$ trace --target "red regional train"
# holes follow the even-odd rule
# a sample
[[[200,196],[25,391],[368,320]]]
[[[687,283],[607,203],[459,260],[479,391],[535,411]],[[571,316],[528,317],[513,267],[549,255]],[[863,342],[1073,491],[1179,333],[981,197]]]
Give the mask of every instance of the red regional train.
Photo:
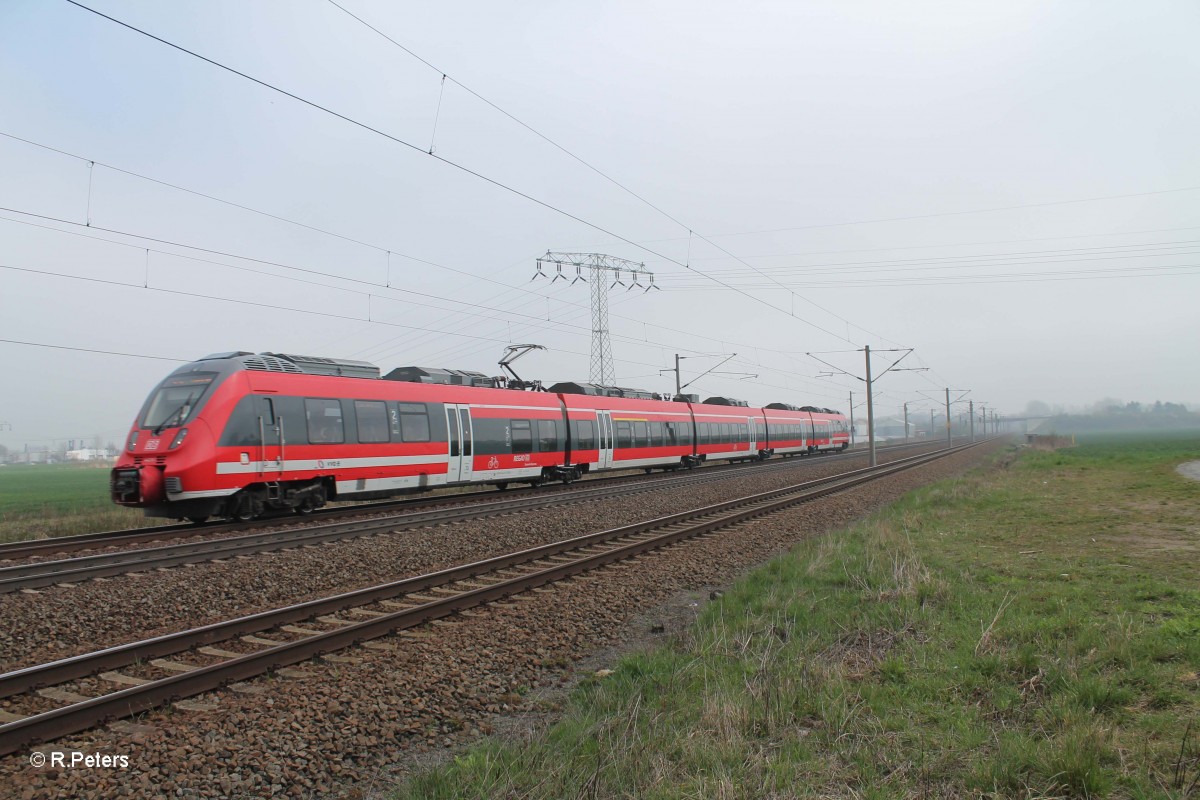
[[[214,516],[248,520],[270,511],[307,513],[331,500],[379,498],[443,486],[571,481],[583,474],[608,470],[689,468],[706,461],[761,459],[847,449],[850,435],[846,418],[830,409],[773,404],[759,409],[729,398],[664,398],[649,392],[562,382],[540,392],[507,388],[480,373],[405,367],[381,377],[379,368],[365,362],[269,353],[230,352],[211,355],[173,371],[151,394],[134,422],[110,481],[113,502],[144,509],[147,516],[201,521]]]

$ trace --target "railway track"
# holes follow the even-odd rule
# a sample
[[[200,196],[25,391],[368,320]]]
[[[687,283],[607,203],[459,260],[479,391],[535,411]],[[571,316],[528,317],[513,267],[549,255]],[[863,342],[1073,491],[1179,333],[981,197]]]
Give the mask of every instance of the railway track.
[[[247,522],[217,522],[198,524],[175,523],[134,529],[124,529],[41,539],[0,543],[0,562],[164,541],[219,535],[231,531],[246,532],[283,525],[290,525],[305,520],[331,520],[397,510],[413,510],[494,499],[500,496],[520,496],[551,491],[570,491],[567,487],[543,486],[539,488],[510,489],[503,495],[493,489],[358,504],[320,509],[307,516],[289,515],[273,516]],[[589,486],[671,479],[675,474],[668,472],[649,477],[643,474],[610,475],[585,478],[575,484]],[[729,472],[763,467],[759,464],[722,464],[700,467],[697,472]],[[863,455],[865,451],[851,450],[822,457],[822,461],[828,464],[828,459],[847,459]],[[880,447],[879,452],[929,446],[929,441]],[[806,458],[800,463],[812,463]]]
[[[27,707],[27,714],[6,709],[0,719],[0,755],[211,690],[362,643],[470,609],[778,511],[942,458],[975,445],[965,445],[770,491],[419,576],[61,660],[0,675],[0,697],[9,709]]]
[[[671,475],[650,481],[599,481],[551,493],[522,493],[516,496],[499,498],[495,492],[484,493],[488,499],[467,504],[439,505],[426,511],[416,510],[380,518],[359,519],[278,530],[257,530],[239,536],[101,553],[65,559],[39,561],[0,568],[0,594],[108,577],[134,572],[165,569],[182,565],[316,545],[360,537],[394,533],[420,528],[497,516],[570,503],[593,502],[668,488],[704,484],[728,478],[728,470],[703,470],[698,474]],[[760,474],[792,469],[802,462],[787,460],[755,466]]]

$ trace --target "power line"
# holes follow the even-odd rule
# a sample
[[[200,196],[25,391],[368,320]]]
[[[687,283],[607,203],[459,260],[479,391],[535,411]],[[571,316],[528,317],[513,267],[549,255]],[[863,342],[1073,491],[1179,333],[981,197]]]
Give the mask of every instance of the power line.
[[[419,61],[435,72],[441,74],[443,82],[448,79],[478,99],[613,184],[689,232],[689,238],[693,235],[763,276],[771,279],[755,267],[699,233],[695,233],[691,227],[555,141],[465,85],[386,34],[382,31],[351,12],[333,0],[328,0],[329,3]],[[845,323],[878,338],[885,338],[848,320],[835,312],[805,297],[800,297],[803,301]],[[823,327],[814,325],[825,333],[842,339],[846,338]],[[685,268],[701,275],[707,275],[691,268],[690,258],[682,264]],[[794,318],[799,319],[794,312],[776,308]]]
[[[590,336],[590,329],[574,323],[542,318],[517,311],[447,298],[429,293],[389,286],[376,282],[340,276],[290,264],[231,253],[99,226],[90,226],[89,230],[96,230],[236,259],[244,260],[298,272],[406,294],[410,294],[508,315],[522,316],[540,323],[545,322],[558,327],[574,328],[578,331],[559,331],[579,336]],[[169,251],[143,247],[83,232],[67,231],[28,221],[0,217],[1,220],[43,229],[66,235],[95,240],[139,251],[199,262],[278,279],[326,288],[333,288],[365,298],[370,302],[371,298],[401,302],[411,302],[366,291],[333,286],[292,276],[288,276]],[[0,206],[1,210],[78,227],[85,227],[78,223],[64,219]],[[673,346],[665,343],[617,334],[616,339],[635,344],[649,344],[661,347]],[[422,307],[429,307],[461,315],[495,320],[497,318],[473,312],[442,308],[425,303]],[[420,336],[441,335],[443,330],[408,326],[401,326],[410,328]],[[371,324],[382,322],[369,316],[361,321]],[[500,341],[500,338],[486,338],[487,341]],[[123,282],[117,282],[123,285],[136,286]],[[689,352],[691,348],[677,348]]]
[[[499,338],[374,319],[366,319],[349,315],[205,294],[86,276],[81,276],[4,264],[0,264],[0,268],[10,271],[118,287],[248,306],[348,321],[365,322],[376,325],[431,332],[443,335],[490,342],[504,341]],[[658,369],[658,364],[618,357],[619,362]],[[585,352],[561,350],[557,351],[572,355],[587,356]]]
[[[687,226],[667,212],[600,169],[517,117],[448,74],[379,29],[333,0],[327,1],[337,8],[409,55],[485,104],[525,129],[606,180],[673,222],[685,228]]]
[[[84,5],[76,0],[66,0],[71,4],[127,29],[297,101],[314,109],[321,111],[414,151],[422,153],[462,172],[544,208],[653,255],[684,267],[699,275],[707,277],[704,273],[604,227],[463,165],[445,158],[398,137],[245,73]],[[838,339],[846,338],[828,329],[716,278],[709,278],[714,282],[751,300],[775,310]]]
[[[1194,254],[1195,250],[1184,250],[1195,246],[1200,240],[1182,240],[1177,242],[1150,242],[1110,247],[1076,248],[1057,250],[991,254],[969,254],[918,259],[898,259],[890,260],[790,265],[764,268],[774,273],[799,274],[819,274],[829,272],[858,272],[862,273],[949,269],[967,266],[978,266],[1068,263],[1136,258],[1151,258]],[[1051,255],[1061,254],[1074,257],[1052,259],[1036,259],[1028,257],[1042,254]],[[740,270],[723,270],[716,274],[733,275],[742,274]],[[668,272],[664,274],[684,274],[676,272]],[[1152,252],[1156,250],[1175,252]]]
[[[738,232],[712,235],[719,238],[777,233],[794,231],[882,223],[999,212],[1004,211],[1047,207],[1169,194],[1200,190],[1200,186],[1176,188],[1074,199],[955,211],[930,213],[926,214],[817,224],[751,231]]]
[[[896,287],[1011,283],[1132,278],[1173,277],[1197,273],[1181,271],[1200,268],[1200,264],[1173,265],[1084,270],[1064,270],[1036,273],[1000,273],[970,276],[921,276],[910,278],[880,278],[834,281],[808,281],[803,284],[803,288]],[[667,287],[664,291],[688,291],[705,290],[704,286]],[[762,284],[753,285],[745,284],[752,288],[762,288]]]
[[[97,230],[122,236],[141,239],[262,264],[381,289],[413,294],[505,314],[523,316],[540,324],[534,330],[541,328],[542,318],[510,310],[450,299],[427,293],[387,286],[369,281],[344,277],[283,263],[204,248],[173,241],[154,238],[115,229],[92,226],[88,230]],[[357,289],[347,289],[292,276],[288,276],[169,251],[143,247],[88,233],[62,230],[33,222],[0,217],[5,221],[39,228],[62,234],[95,240],[139,251],[208,264],[278,279],[326,288],[332,288],[366,298],[369,306],[372,298],[408,302]],[[78,223],[63,219],[0,206],[1,210],[78,227],[85,227]],[[442,330],[417,326],[399,326],[411,331],[403,336],[440,336],[446,332]],[[641,339],[618,334],[616,339],[637,345],[647,344],[664,348],[670,346],[666,343]],[[547,323],[561,327],[577,328],[580,332],[566,331],[574,335],[581,336],[590,335],[590,331],[582,326],[546,318]],[[438,308],[451,313],[494,320],[497,318],[473,312]],[[376,319],[370,313],[366,319],[359,317],[344,317],[359,320],[368,324],[387,324],[385,320]],[[761,365],[764,370],[790,375],[786,370]],[[474,338],[490,342],[503,341],[500,336]],[[134,284],[117,281],[118,285],[138,287]],[[59,273],[45,273],[65,277],[77,277]],[[278,307],[283,310],[304,311],[288,307]],[[396,352],[396,346],[385,352],[389,354]],[[583,355],[574,351],[562,350],[561,352]],[[629,362],[650,366],[655,366],[645,362]],[[691,352],[691,348],[676,348]],[[375,358],[383,358],[385,354],[378,354]],[[439,308],[426,303],[425,307]],[[464,346],[454,345],[451,350]],[[145,284],[140,288],[153,288]]]
[[[99,226],[85,226],[91,229],[173,246],[276,267],[288,270],[397,292],[500,313],[529,316],[515,311],[470,302],[405,288],[391,286],[380,283],[337,275],[299,266],[221,251]],[[219,266],[239,271],[326,288],[331,288],[365,297],[372,297],[399,302],[412,302],[373,294],[359,289],[349,289],[294,277],[167,251],[144,247],[75,231],[66,231],[27,221],[0,217],[4,221],[36,227],[67,235],[91,239],[137,250]],[[6,211],[40,218],[68,225],[80,225],[69,220],[4,207],[0,207],[0,211]],[[554,320],[553,325],[577,328],[583,331],[589,330],[584,326]],[[425,305],[436,309],[485,318],[478,314]]]
[[[101,354],[180,363],[189,363],[192,359],[183,359],[131,353],[85,348],[73,346],[57,345],[46,343],[7,339],[0,339],[0,343],[43,348]]]
[[[909,250],[938,249],[1003,244],[1016,244],[1033,242],[1112,237],[1197,230],[1200,226],[1179,227],[1068,235],[951,243],[940,243],[916,245],[896,245],[884,247],[858,248],[790,253],[758,254],[747,258],[770,258],[795,257],[817,255],[835,255],[855,253],[882,252]],[[716,256],[705,258],[694,258],[702,261],[726,259]],[[647,243],[654,243],[674,240],[655,240]],[[652,259],[645,263],[655,263]],[[1112,245],[1117,248],[1122,245]]]
[[[423,264],[503,287],[507,291],[515,291],[547,300],[547,295],[521,287],[515,287],[488,277],[435,262],[292,219],[130,170],[8,133],[0,131],[1,136],[87,163],[97,165],[134,177],[276,220],[337,238],[375,250],[382,254],[394,255]],[[155,242],[215,253],[220,252],[95,225],[26,212],[16,209],[0,208],[15,213],[36,217],[79,227],[86,227]],[[702,338],[714,342],[723,341],[718,338],[617,314],[613,316],[693,338]],[[588,308],[582,304],[553,297],[552,302],[581,309]],[[230,256],[271,264],[272,262],[238,256]],[[733,342],[739,346],[750,347],[755,345]],[[386,288],[399,289],[388,284]]]

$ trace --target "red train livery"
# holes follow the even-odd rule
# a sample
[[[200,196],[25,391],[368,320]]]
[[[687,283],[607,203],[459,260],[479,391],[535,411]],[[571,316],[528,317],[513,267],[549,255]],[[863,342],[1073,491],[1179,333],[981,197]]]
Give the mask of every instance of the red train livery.
[[[117,504],[144,508],[146,515],[200,521],[215,516],[250,519],[270,510],[307,513],[333,499],[366,499],[453,485],[568,482],[586,473],[608,470],[691,467],[708,460],[745,460],[847,449],[849,442],[847,419],[833,410],[775,404],[759,409],[723,397],[701,403],[626,389],[562,382],[542,392],[500,388],[479,373],[402,368],[382,377],[376,366],[362,362],[279,354],[217,353],[177,369],[151,393],[134,423],[111,479],[112,498]]]

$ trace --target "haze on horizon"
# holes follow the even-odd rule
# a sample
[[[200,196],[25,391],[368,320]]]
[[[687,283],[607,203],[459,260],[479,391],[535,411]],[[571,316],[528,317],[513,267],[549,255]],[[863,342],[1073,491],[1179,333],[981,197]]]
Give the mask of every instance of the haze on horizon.
[[[65,1],[10,0],[0,10],[0,359],[0,444],[10,447],[74,438],[120,441],[146,394],[178,362],[229,349],[298,353],[495,373],[505,344],[535,342],[548,348],[518,362],[521,374],[550,381],[587,379],[590,326],[587,287],[533,279],[536,258],[547,250],[601,252],[646,264],[662,292],[614,290],[609,297],[617,384],[670,391],[675,352],[683,354],[685,383],[733,352],[737,356],[688,391],[847,409],[848,391],[862,396],[860,349],[870,344],[879,373],[895,347],[914,352],[877,384],[876,414],[926,413],[945,389],[1014,416],[1033,403],[1083,410],[1104,399],[1200,405],[1196,300],[1200,295],[1200,106],[1194,83],[1200,71],[1200,7],[1194,3],[814,4],[761,2],[712,8],[677,2],[575,6],[547,2],[408,7],[372,0],[285,2],[98,0],[84,4],[387,134],[367,130],[155,41]]]

